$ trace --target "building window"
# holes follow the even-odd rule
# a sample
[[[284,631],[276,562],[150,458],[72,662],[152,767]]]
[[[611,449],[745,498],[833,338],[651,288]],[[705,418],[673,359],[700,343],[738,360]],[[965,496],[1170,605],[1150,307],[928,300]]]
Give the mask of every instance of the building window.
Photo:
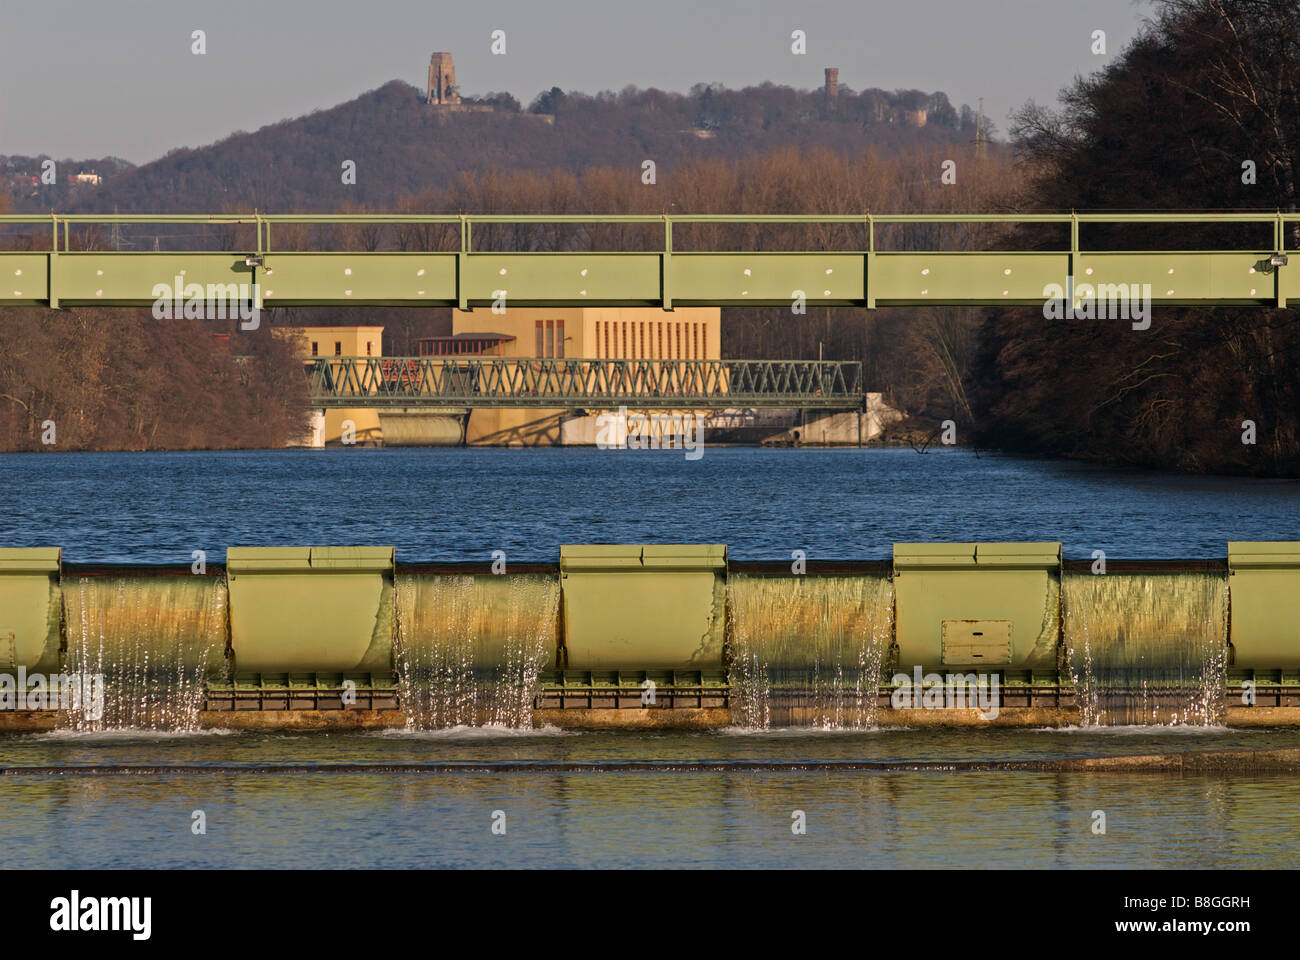
[[[366,355],[371,357],[372,353],[372,341],[367,341],[366,346]]]
[[[564,358],[565,352],[564,320],[559,318],[556,322],[556,347],[554,355],[558,358]]]
[[[661,359],[665,356],[663,348],[663,324],[660,320],[657,324],[657,357]]]
[[[555,357],[554,334],[554,321],[548,320],[545,323],[545,351],[543,355],[547,357]]]
[[[311,345],[311,356],[318,356],[318,342],[312,340]]]
[[[342,354],[340,341],[335,341],[334,346],[334,356],[341,356]]]

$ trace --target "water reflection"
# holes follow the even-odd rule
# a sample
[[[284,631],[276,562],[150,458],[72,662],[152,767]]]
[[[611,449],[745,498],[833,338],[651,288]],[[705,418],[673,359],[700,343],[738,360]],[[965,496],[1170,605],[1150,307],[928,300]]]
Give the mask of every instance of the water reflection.
[[[882,775],[674,774],[407,777],[335,776],[12,780],[6,784],[14,801],[0,809],[0,840],[10,852],[6,866],[127,867],[287,867],[303,865],[303,851],[328,849],[331,867],[753,867],[919,867],[952,868],[1054,867],[1235,868],[1287,865],[1279,839],[1300,835],[1300,809],[1289,803],[1295,780],[1284,777],[1229,778],[1001,773],[952,775],[899,773]],[[208,835],[191,836],[188,815],[196,808],[207,813]],[[792,810],[805,811],[808,832],[798,837],[789,830]],[[1107,834],[1091,833],[1092,810],[1107,810]],[[506,812],[506,836],[491,834],[492,812]]]

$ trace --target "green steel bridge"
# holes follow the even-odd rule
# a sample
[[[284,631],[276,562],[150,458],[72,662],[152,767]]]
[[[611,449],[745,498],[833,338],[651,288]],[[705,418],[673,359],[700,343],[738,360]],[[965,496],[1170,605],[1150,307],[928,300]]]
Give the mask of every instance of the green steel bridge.
[[[488,306],[789,306],[801,297],[807,306],[1042,305],[1052,284],[1064,289],[1073,277],[1075,300],[1087,284],[1096,290],[1149,284],[1152,304],[1285,306],[1300,293],[1300,275],[1287,271],[1287,235],[1300,232],[1300,214],[1266,213],[1175,214],[904,215],[623,215],[62,215],[0,217],[0,246],[25,248],[0,250],[0,306],[149,306],[167,289],[203,288],[207,301],[247,284],[245,297],[256,307],[358,305],[483,307]],[[1125,237],[1151,229],[1195,238],[1215,229],[1254,234],[1249,244],[1236,240],[1225,249],[1112,249],[1117,227]],[[196,235],[221,248],[150,252],[104,249],[106,231],[133,233],[146,228],[167,233],[168,243]],[[1000,250],[1010,228],[1056,229],[1060,249]],[[908,229],[923,232],[922,247],[940,234],[965,231],[957,249],[899,249],[897,238]],[[1095,231],[1112,238],[1097,250],[1083,242]]]
[[[785,408],[864,410],[864,400],[861,363],[832,361],[520,359],[464,357],[444,358],[333,357],[307,361],[312,407],[525,407],[575,409],[616,406],[640,409],[680,409]]]

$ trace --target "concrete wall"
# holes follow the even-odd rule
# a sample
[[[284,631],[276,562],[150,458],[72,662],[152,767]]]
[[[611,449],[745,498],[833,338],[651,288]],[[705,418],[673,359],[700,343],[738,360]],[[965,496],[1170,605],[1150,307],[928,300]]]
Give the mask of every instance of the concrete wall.
[[[867,408],[864,413],[845,411],[836,412],[807,410],[802,412],[801,421],[763,436],[758,442],[773,444],[838,445],[864,443],[877,439],[888,425],[902,420],[905,414],[885,404],[881,392],[866,393]]]
[[[556,446],[562,443],[563,423],[573,415],[570,411],[551,409],[503,409],[477,408],[470,413],[466,430],[466,443],[470,445],[503,446]]]
[[[320,448],[325,447],[325,410],[311,410],[309,416],[309,420],[307,428],[303,435],[296,440],[291,440],[286,446],[293,447]]]

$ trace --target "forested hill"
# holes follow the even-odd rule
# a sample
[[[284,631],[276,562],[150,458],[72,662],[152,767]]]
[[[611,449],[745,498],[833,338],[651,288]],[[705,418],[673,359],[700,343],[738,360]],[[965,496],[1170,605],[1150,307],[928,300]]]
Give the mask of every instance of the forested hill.
[[[228,137],[206,147],[174,150],[158,160],[108,177],[100,187],[61,198],[60,209],[78,212],[198,212],[256,208],[271,212],[333,211],[352,206],[395,209],[400,200],[418,192],[449,187],[461,171],[492,169],[576,172],[594,165],[624,166],[639,181],[644,160],[655,160],[660,178],[685,159],[752,156],[790,145],[856,152],[870,146],[889,151],[909,147],[970,142],[975,138],[976,118],[969,106],[954,108],[943,93],[840,89],[832,107],[820,91],[801,91],[769,84],[738,90],[699,85],[686,95],[634,89],[589,96],[550,89],[525,109],[507,93],[465,103],[493,110],[450,112],[425,105],[421,91],[396,80],[338,106]],[[18,210],[46,211],[51,204],[43,189],[14,198]],[[355,184],[343,184],[344,162],[355,162]]]

